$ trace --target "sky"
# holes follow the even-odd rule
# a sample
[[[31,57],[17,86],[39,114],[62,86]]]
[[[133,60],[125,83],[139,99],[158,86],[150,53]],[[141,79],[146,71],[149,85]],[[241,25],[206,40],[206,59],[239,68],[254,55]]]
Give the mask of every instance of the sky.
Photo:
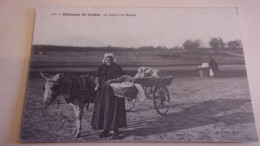
[[[238,14],[236,8],[108,8],[94,7],[90,8],[84,7],[38,7],[36,10],[36,14],[33,41],[33,45],[46,45],[67,46],[90,47],[104,47],[108,46],[127,47],[132,47],[136,48],[144,46],[164,46],[170,48],[178,46],[181,47],[186,40],[189,39],[193,40],[197,39],[201,40],[203,46],[208,47],[209,40],[213,37],[222,38],[224,42],[240,39],[240,32]]]

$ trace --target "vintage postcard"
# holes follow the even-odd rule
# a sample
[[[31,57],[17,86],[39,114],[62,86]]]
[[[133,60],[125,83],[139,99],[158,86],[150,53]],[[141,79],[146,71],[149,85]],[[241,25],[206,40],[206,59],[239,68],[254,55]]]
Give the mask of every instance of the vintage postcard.
[[[249,142],[258,140],[250,96],[244,56],[242,43],[239,30],[239,20],[237,8],[113,8],[91,7],[37,7],[36,12],[30,64],[20,136],[20,142],[98,142],[102,141],[119,142]]]

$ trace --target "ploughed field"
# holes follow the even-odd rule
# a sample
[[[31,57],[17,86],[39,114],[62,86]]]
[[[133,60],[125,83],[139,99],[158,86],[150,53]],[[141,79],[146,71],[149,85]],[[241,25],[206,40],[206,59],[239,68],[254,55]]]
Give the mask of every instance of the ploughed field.
[[[169,91],[171,98],[171,106],[167,115],[163,117],[157,113],[154,107],[152,98],[148,98],[142,102],[138,101],[131,111],[127,113],[127,128],[121,129],[121,139],[115,141],[203,141],[208,142],[220,141],[224,142],[231,141],[248,141],[257,139],[255,131],[254,122],[247,78],[246,76],[234,77],[211,78],[187,77],[180,77],[174,78],[172,84],[168,86]],[[92,110],[86,111],[85,109],[82,124],[82,132],[81,137],[77,138],[73,137],[72,133],[75,127],[75,117],[73,108],[67,104],[60,104],[57,109],[57,105],[48,106],[45,114],[42,109],[43,92],[42,87],[45,79],[37,78],[29,78],[28,80],[22,126],[21,131],[21,140],[28,142],[64,142],[103,141],[113,141],[111,137],[102,139],[97,136],[101,131],[93,131],[90,125],[92,114]]]
[[[179,54],[175,52],[167,52],[164,50],[160,51],[147,51],[141,54],[133,54],[136,52],[126,51],[122,51],[114,52],[118,63],[124,67],[133,66],[161,66],[192,65],[197,65],[203,62],[209,62],[209,57],[205,54],[189,54],[185,53]],[[31,66],[39,68],[46,67],[95,67],[101,64],[105,51],[48,51],[44,52],[32,52],[31,62],[32,60]],[[236,56],[228,54],[223,54],[217,55],[212,54],[214,58],[218,63],[223,64],[244,64],[244,56]]]

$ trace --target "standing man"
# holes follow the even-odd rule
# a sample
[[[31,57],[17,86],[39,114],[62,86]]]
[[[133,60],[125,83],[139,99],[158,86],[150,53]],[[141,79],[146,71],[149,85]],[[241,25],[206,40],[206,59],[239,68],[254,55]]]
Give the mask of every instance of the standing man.
[[[213,76],[218,77],[219,73],[218,64],[210,55],[209,57],[210,59],[209,64],[211,71],[212,69],[213,75]]]

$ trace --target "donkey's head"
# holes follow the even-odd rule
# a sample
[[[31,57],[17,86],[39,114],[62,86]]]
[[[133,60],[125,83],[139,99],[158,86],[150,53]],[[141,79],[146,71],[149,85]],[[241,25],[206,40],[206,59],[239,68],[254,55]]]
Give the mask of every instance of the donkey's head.
[[[42,73],[40,73],[43,78],[45,79],[45,83],[43,87],[44,93],[44,97],[43,102],[48,105],[49,105],[60,95],[62,90],[61,79],[63,78],[64,74],[60,73],[49,77],[46,76]]]

